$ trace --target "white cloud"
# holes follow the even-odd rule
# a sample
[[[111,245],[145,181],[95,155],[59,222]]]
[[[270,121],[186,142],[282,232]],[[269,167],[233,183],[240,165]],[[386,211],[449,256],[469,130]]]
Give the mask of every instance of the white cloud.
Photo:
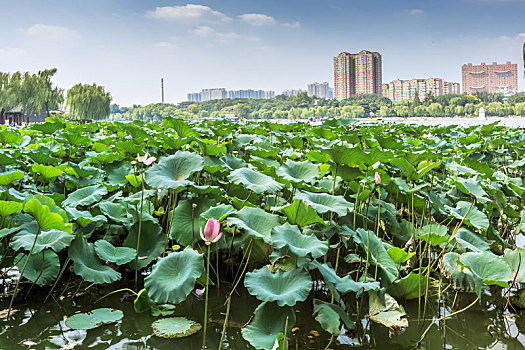
[[[241,20],[242,21],[254,26],[260,26],[273,25],[278,24],[278,22],[274,17],[263,14],[257,14],[253,13],[251,14],[245,14],[238,16]]]
[[[501,36],[500,39],[508,41],[518,41],[525,40],[525,33],[518,33],[513,37],[505,35]]]
[[[277,25],[279,24],[287,27],[296,28],[300,26],[300,22],[290,23],[281,23],[271,16],[264,14],[248,13],[250,14],[244,14],[237,17],[244,22],[253,26],[266,26]]]
[[[78,32],[74,30],[67,27],[53,25],[39,24],[35,24],[27,28],[22,28],[18,30],[30,36],[36,37],[44,39],[57,40],[69,39],[78,37],[79,36]]]
[[[25,52],[23,49],[11,47],[6,47],[8,48],[0,48],[0,57],[13,58],[19,57],[25,54]]]
[[[190,31],[193,34],[202,38],[207,38],[215,41],[222,42],[228,42],[240,39],[240,35],[234,32],[218,32],[214,29],[208,26],[200,26]]]
[[[232,19],[224,14],[209,7],[208,6],[192,4],[188,4],[180,6],[174,6],[158,7],[153,11],[148,11],[147,16],[151,18],[185,21],[231,21]]]
[[[424,13],[424,10],[420,9],[412,9],[408,10],[409,14],[414,15],[420,15]]]
[[[153,44],[154,46],[163,48],[174,47],[176,46],[173,43],[165,41],[160,41],[162,42],[157,42]]]

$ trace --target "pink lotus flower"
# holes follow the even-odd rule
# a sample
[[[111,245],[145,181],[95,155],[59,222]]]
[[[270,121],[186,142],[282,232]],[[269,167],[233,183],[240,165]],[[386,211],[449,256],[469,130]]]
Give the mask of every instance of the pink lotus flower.
[[[223,233],[218,231],[220,231],[220,225],[219,221],[213,218],[210,218],[207,222],[203,233],[202,226],[200,229],[200,237],[204,240],[206,245],[209,245],[216,242],[221,238],[222,234]]]
[[[153,157],[149,157],[149,155],[147,151],[146,154],[143,156],[139,156],[141,155],[137,154],[137,161],[146,165],[146,166],[150,166],[153,162],[155,162],[157,158],[152,156]]]
[[[378,186],[381,182],[381,178],[378,172],[375,172],[375,182]]]

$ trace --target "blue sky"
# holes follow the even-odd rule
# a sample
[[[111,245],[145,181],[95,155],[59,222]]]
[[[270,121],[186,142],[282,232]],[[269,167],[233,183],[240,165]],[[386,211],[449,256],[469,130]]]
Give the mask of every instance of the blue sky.
[[[32,71],[54,67],[59,68],[54,82],[67,89],[78,82],[103,84],[111,93],[115,102],[124,105],[153,103],[160,100],[160,77],[165,78],[165,102],[185,101],[186,93],[212,87],[235,89],[248,88],[281,91],[287,89],[305,89],[308,82],[327,81],[333,86],[333,68],[332,57],[342,51],[357,52],[363,49],[378,51],[383,55],[383,82],[399,79],[435,77],[461,82],[461,65],[468,62],[474,63],[512,60],[520,66],[520,91],[525,89],[521,49],[525,40],[525,0],[450,0],[434,1],[412,0],[237,0],[203,1],[87,0],[22,0],[12,1],[0,0],[3,15],[0,30],[0,70],[12,72],[17,70]]]

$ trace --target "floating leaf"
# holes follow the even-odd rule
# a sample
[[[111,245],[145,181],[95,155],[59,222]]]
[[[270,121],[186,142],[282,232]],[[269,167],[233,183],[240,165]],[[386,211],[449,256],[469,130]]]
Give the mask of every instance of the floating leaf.
[[[182,317],[171,317],[169,318],[164,318],[153,322],[152,326],[154,335],[159,337],[166,338],[179,338],[191,335],[197,332],[202,328],[200,324]]]
[[[123,312],[117,309],[107,308],[99,308],[85,313],[81,313],[73,315],[67,318],[65,322],[66,326],[73,329],[80,330],[86,330],[95,328],[100,326],[117,322],[123,318]]]

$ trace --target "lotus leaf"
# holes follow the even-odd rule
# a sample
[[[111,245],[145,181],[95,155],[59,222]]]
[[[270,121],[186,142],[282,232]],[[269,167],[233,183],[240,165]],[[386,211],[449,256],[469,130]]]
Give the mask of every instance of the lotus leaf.
[[[301,192],[299,191],[295,194],[294,200],[298,199],[303,200],[310,206],[314,209],[321,214],[331,211],[341,216],[345,216],[349,210],[353,210],[354,206],[353,204],[345,200],[344,196],[335,196],[324,193]]]
[[[23,276],[32,282],[41,285],[52,283],[58,275],[60,267],[59,257],[52,250],[45,250],[38,253],[31,254],[28,261],[28,255],[23,253],[19,254],[15,257],[16,265],[21,272],[25,266]]]
[[[254,316],[249,325],[243,328],[241,332],[244,339],[245,339],[256,349],[272,350],[276,340],[278,333],[285,333],[285,326],[288,325],[286,332],[288,334],[295,324],[296,318],[294,310],[289,306],[280,307],[275,303],[267,302],[263,302],[255,309]]]
[[[481,295],[481,289],[482,285],[497,285],[508,289],[509,284],[508,283],[513,277],[512,271],[509,265],[504,261],[503,257],[499,256],[487,251],[481,252],[471,252],[465,253],[460,256],[460,262],[472,272],[474,279],[476,292],[479,298]]]
[[[423,275],[412,272],[410,274],[394,282],[393,284],[389,286],[388,291],[389,294],[396,298],[409,299],[416,299],[427,293],[427,277]]]
[[[131,262],[136,256],[136,251],[134,248],[124,247],[115,247],[107,241],[103,240],[99,240],[94,243],[94,248],[97,255],[102,261],[106,261],[114,263],[118,265],[122,265]]]
[[[312,235],[306,235],[302,234],[298,226],[292,225],[286,223],[283,225],[274,227],[272,233],[272,240],[278,249],[282,248],[286,246],[291,250],[289,251],[299,257],[303,257],[309,254],[314,258],[318,258],[325,255],[328,250],[328,242],[319,240],[318,238]]]
[[[15,181],[20,180],[24,178],[24,173],[20,171],[10,171],[8,172],[0,173],[0,185],[6,186],[10,184]]]
[[[172,252],[165,257],[161,258],[153,265],[151,274],[145,278],[144,283],[149,295],[151,299],[158,303],[165,303],[178,304],[185,300],[194,287],[196,279],[201,275],[204,267],[203,256],[192,249],[188,247],[181,252]]]
[[[302,200],[296,199],[289,205],[279,208],[275,208],[286,215],[289,223],[293,225],[306,226],[316,223],[320,223],[324,224],[324,222],[317,214],[316,210],[309,206],[307,203]]]
[[[139,270],[141,269],[149,264],[163,253],[165,246],[165,237],[162,233],[162,229],[156,220],[150,219],[147,220],[143,220],[141,226],[138,221],[130,228],[129,233],[122,245],[129,248],[136,249],[139,235],[139,225],[140,227],[140,242],[138,248],[138,257],[141,258],[137,261]],[[134,270],[136,267],[135,260],[132,260],[130,265]]]
[[[256,171],[252,170],[248,168],[242,168],[232,171],[228,178],[230,181],[236,184],[241,184],[248,189],[253,191],[258,194],[265,193],[274,193],[281,190],[283,187],[283,185],[274,180],[272,177],[262,174]]]
[[[235,217],[229,217],[227,220],[228,224],[232,225],[232,224],[244,229],[247,234],[256,238],[262,238],[266,243],[271,243],[271,235],[272,229],[280,224],[279,216],[268,213],[263,210],[258,208],[245,207],[235,214]]]
[[[192,245],[192,242],[196,242],[201,240],[200,238],[199,231],[201,227],[201,214],[205,212],[215,204],[215,200],[202,197],[201,198],[180,201],[172,213],[169,216],[174,218],[171,228],[170,236],[180,244],[186,246]],[[194,203],[197,207],[193,207]]]
[[[63,216],[57,213],[51,211],[50,207],[48,205],[44,205],[37,199],[31,199],[25,204],[24,211],[32,215],[39,224],[40,229],[44,230],[49,229],[56,229],[62,231],[68,232],[72,232],[71,224],[67,224],[64,220]]]
[[[451,212],[452,216],[460,220],[464,218],[467,225],[472,226],[476,228],[486,230],[489,226],[489,221],[486,215],[482,212],[475,206],[471,205],[471,203],[463,201],[457,203],[455,208],[448,206],[444,206]]]
[[[201,329],[201,325],[193,321],[187,319],[183,317],[172,317],[168,318],[164,318],[153,322],[152,326],[153,330],[153,334],[159,337],[166,338],[179,338],[191,335],[197,332]]]
[[[246,273],[244,283],[249,292],[260,300],[269,302],[276,301],[279,306],[294,306],[297,302],[306,300],[312,287],[312,280],[308,272],[298,268],[286,272],[279,270],[273,274],[266,266],[255,271]]]
[[[330,333],[334,335],[339,335],[341,326],[341,320],[347,329],[351,329],[355,328],[355,323],[351,321],[347,313],[339,306],[315,299],[314,302],[314,307],[313,314],[315,318],[321,325],[323,329]]]
[[[85,313],[81,313],[73,315],[67,318],[65,322],[66,326],[73,329],[80,330],[86,330],[95,328],[100,326],[117,322],[123,318],[123,312],[117,309],[107,308],[99,308]]]
[[[92,243],[88,243],[84,237],[79,237],[72,241],[68,251],[70,259],[74,262],[73,267],[73,271],[80,276],[86,281],[96,284],[109,283],[117,281],[121,278],[121,274],[110,267],[102,264],[95,254],[94,248]]]
[[[63,203],[64,206],[76,207],[79,206],[86,206],[91,205],[100,201],[104,195],[108,193],[106,186],[102,185],[92,185],[94,186],[85,187],[78,190],[68,195],[66,199]]]
[[[277,171],[277,175],[281,177],[286,180],[294,182],[311,182],[320,176],[320,171],[319,166],[308,161],[300,162],[293,161],[288,159]]]
[[[6,201],[0,200],[0,216],[4,217],[21,212],[23,207],[23,204],[18,202],[12,201]]]
[[[391,336],[397,333],[408,326],[408,320],[404,317],[406,314],[402,306],[400,306],[394,298],[388,294],[381,296],[378,292],[372,291],[369,294],[369,316],[372,321],[383,325],[387,327]]]
[[[38,253],[48,248],[52,249],[57,253],[68,247],[71,242],[74,238],[73,234],[53,229],[40,231],[38,223],[34,221],[27,224],[23,225],[18,233],[14,235],[10,246],[16,251],[22,248],[28,251],[33,247],[32,255]]]
[[[175,154],[167,157],[161,157],[159,161],[146,171],[146,183],[153,188],[168,188],[175,189],[189,185],[191,182],[186,179],[194,172],[203,170],[203,158],[197,154],[184,151],[177,151]]]

